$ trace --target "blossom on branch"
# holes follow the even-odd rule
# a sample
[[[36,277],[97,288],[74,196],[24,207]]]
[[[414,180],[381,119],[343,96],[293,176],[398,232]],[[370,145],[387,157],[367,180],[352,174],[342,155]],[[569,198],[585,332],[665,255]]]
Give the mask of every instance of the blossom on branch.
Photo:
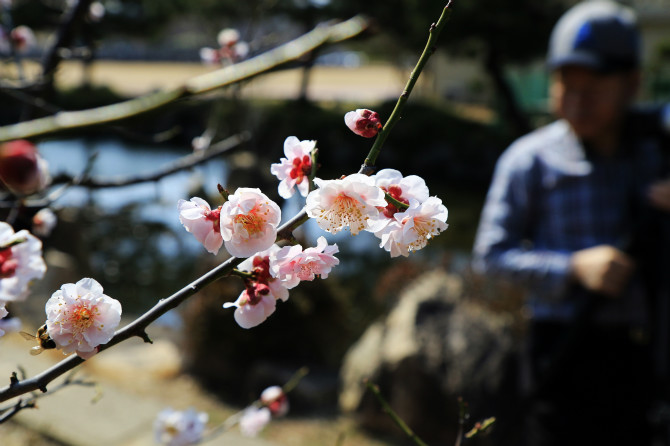
[[[83,278],[75,284],[69,283],[62,285],[60,289],[55,292],[47,302],[45,308],[47,316],[46,326],[48,335],[65,354],[75,352],[84,359],[88,359],[98,352],[98,346],[107,343],[112,339],[115,329],[119,324],[122,311],[120,302],[104,294],[102,286],[92,278]]]
[[[222,206],[220,214],[220,231],[226,250],[234,257],[248,257],[260,251],[267,249],[273,245],[276,239],[278,225],[281,219],[281,211],[278,205],[271,200],[257,188],[238,188],[235,193],[229,196],[227,201]]]
[[[27,297],[31,282],[44,276],[46,269],[46,265],[42,257],[42,242],[26,230],[21,230],[16,234],[10,225],[4,222],[0,222],[0,301],[22,301]]]
[[[379,213],[377,207],[385,207],[387,204],[384,198],[384,192],[374,184],[374,179],[362,174],[352,174],[342,179],[336,180],[322,180],[315,177],[314,182],[319,188],[309,193],[306,199],[306,211],[308,216],[315,219],[321,228],[334,234],[345,228],[349,228],[352,235],[356,235],[362,230],[368,230],[371,221],[377,218]]]
[[[380,247],[390,252],[391,257],[408,256],[410,251],[416,251],[426,246],[428,240],[436,236],[448,227],[447,223],[448,211],[439,198],[435,197],[430,197],[422,203],[411,198],[409,208],[402,212],[395,213],[392,221],[381,230],[374,234],[381,239]]]
[[[266,407],[259,407],[250,406],[245,409],[239,422],[240,431],[244,436],[251,437],[255,437],[271,420],[271,411]]]
[[[184,446],[199,443],[202,439],[208,419],[207,413],[201,412],[196,412],[192,407],[184,411],[177,411],[170,408],[166,408],[160,412],[154,422],[154,435],[156,443],[167,446]]]
[[[344,119],[348,128],[356,134],[368,138],[374,137],[382,128],[382,124],[378,113],[368,109],[357,109],[357,110],[346,113]]]
[[[272,268],[273,275],[277,277],[281,277],[284,282],[286,287],[290,289],[298,285],[299,281],[312,281],[317,275],[325,279],[333,267],[339,264],[339,260],[333,255],[340,251],[336,244],[329,246],[324,236],[318,238],[316,247],[308,248],[303,251],[300,245],[282,248],[276,255],[276,261]]]
[[[289,410],[289,404],[287,396],[281,387],[275,385],[267,388],[261,393],[260,400],[263,405],[268,408],[273,416],[278,417],[286,415]]]
[[[311,154],[314,149],[317,141],[309,140],[300,141],[296,136],[289,136],[284,143],[284,153],[286,158],[280,158],[280,163],[271,164],[271,173],[276,176],[280,181],[278,188],[279,195],[286,199],[290,198],[295,192],[294,188],[296,187],[302,196],[306,197],[309,191],[309,179],[313,168]]]
[[[209,64],[220,64],[224,62],[235,63],[247,57],[249,50],[249,45],[247,42],[240,40],[240,33],[235,29],[231,28],[227,28],[220,31],[217,37],[217,41],[219,48],[204,47],[200,49],[200,56],[202,61]]]
[[[409,205],[409,200],[413,199],[421,203],[429,198],[429,190],[424,181],[421,177],[414,175],[403,177],[401,173],[394,169],[384,169],[372,176],[376,185],[398,202]],[[394,216],[396,213],[404,210],[399,208],[390,201],[385,207],[379,209],[380,212],[378,218],[372,224],[370,231],[376,233],[382,230],[389,224],[395,221]]]
[[[211,253],[216,255],[223,243],[220,228],[220,217],[221,207],[212,210],[209,204],[204,200],[198,197],[193,197],[190,201],[182,200],[178,200],[178,208],[180,221],[187,231],[193,234],[198,241],[203,244],[206,250]]]

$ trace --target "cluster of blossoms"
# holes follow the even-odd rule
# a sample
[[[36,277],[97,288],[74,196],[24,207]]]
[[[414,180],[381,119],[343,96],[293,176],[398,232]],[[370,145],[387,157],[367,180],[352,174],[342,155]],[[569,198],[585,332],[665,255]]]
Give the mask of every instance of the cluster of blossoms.
[[[165,446],[185,446],[200,443],[204,438],[206,431],[206,426],[209,418],[206,412],[198,412],[192,408],[182,411],[178,411],[168,407],[162,410],[157,416],[154,422],[154,438],[156,443]],[[224,426],[232,425],[231,420],[238,422],[241,434],[251,437],[257,436],[274,417],[280,417],[286,415],[289,409],[288,399],[282,388],[278,386],[272,386],[267,388],[262,392],[259,400],[225,422]]]
[[[223,308],[236,307],[234,318],[239,325],[244,328],[251,328],[258,325],[267,319],[275,310],[277,300],[287,301],[289,296],[288,290],[294,288],[302,281],[311,281],[318,277],[327,278],[332,268],[340,262],[334,255],[338,252],[337,244],[329,245],[324,237],[319,237],[316,247],[303,249],[301,245],[286,246],[281,248],[275,245],[247,259],[238,266],[239,270],[252,273],[252,277],[245,280],[245,289],[235,302],[226,302]]]
[[[271,171],[279,180],[278,193],[285,199],[291,198],[297,190],[306,199],[305,212],[324,230],[334,234],[348,228],[353,236],[362,231],[372,232],[381,240],[380,244],[392,257],[405,256],[426,246],[427,242],[447,228],[448,211],[439,198],[430,195],[424,180],[416,175],[404,177],[398,170],[384,169],[374,175],[354,174],[335,180],[313,179],[317,189],[310,191],[314,170],[316,142],[291,136],[284,141],[284,158],[271,166]],[[334,255],[338,252],[337,245],[329,245],[324,237],[319,237],[316,247],[304,249],[299,245],[280,247],[274,244],[277,237],[277,227],[281,220],[281,208],[258,189],[240,188],[215,210],[203,199],[196,197],[178,202],[179,217],[186,230],[194,235],[210,253],[217,254],[222,244],[233,257],[248,257],[238,268],[251,274],[245,280],[245,289],[236,301],[224,304],[224,308],[236,307],[234,318],[242,328],[251,328],[265,321],[275,310],[277,300],[287,301],[288,290],[297,286],[301,280],[312,280],[316,277],[326,278],[331,269],[340,262]],[[381,128],[378,113],[361,109],[346,114],[345,122],[356,133],[368,137],[373,136]]]
[[[202,61],[206,63],[219,65],[225,63],[233,64],[245,59],[249,52],[249,45],[247,42],[240,40],[240,33],[235,29],[227,28],[220,31],[217,37],[217,41],[219,48],[204,47],[200,49],[200,56]]]
[[[9,54],[12,50],[12,49],[19,53],[25,53],[35,46],[36,40],[34,33],[31,28],[23,25],[20,25],[8,31],[4,30],[0,27],[0,53]]]
[[[120,302],[108,296],[103,293],[103,288],[96,280],[89,278],[83,278],[75,284],[69,283],[62,285],[60,289],[55,292],[47,302],[45,308],[47,316],[46,327],[48,335],[65,354],[74,352],[83,359],[87,359],[98,353],[100,344],[105,344],[112,339],[115,329],[119,325],[122,311]]]

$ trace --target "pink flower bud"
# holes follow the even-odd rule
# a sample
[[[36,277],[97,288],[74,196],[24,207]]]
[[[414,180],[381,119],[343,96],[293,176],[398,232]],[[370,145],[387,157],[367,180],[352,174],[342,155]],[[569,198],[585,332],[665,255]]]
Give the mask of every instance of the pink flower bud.
[[[45,187],[48,181],[48,173],[45,162],[38,154],[35,145],[26,140],[15,140],[0,145],[0,179],[9,189],[18,194],[26,195],[37,192]]]
[[[382,124],[378,113],[367,109],[358,109],[355,111],[351,111],[345,114],[344,120],[348,128],[358,135],[368,138],[374,137],[382,128]]]

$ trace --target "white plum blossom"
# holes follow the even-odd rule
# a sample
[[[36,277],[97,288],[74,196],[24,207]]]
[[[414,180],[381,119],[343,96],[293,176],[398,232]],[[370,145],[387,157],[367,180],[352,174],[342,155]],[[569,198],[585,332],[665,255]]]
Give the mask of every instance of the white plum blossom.
[[[21,331],[22,323],[19,317],[11,317],[7,318],[3,316],[0,316],[0,337],[5,333],[17,332]],[[3,313],[0,309],[0,315]]]
[[[410,200],[413,199],[421,203],[425,201],[429,198],[429,190],[424,181],[421,177],[414,175],[403,177],[399,171],[392,169],[384,169],[372,176],[377,186],[381,188],[384,192],[399,202],[409,205]],[[377,220],[373,222],[369,230],[376,233],[382,230],[389,224],[394,221],[394,217],[395,213],[403,211],[391,203],[389,203],[383,208],[379,208],[380,212]]]
[[[274,243],[271,247],[266,250],[257,253],[251,257],[246,259],[238,265],[237,269],[242,271],[253,272],[255,275],[255,282],[261,282],[268,286],[270,294],[276,299],[287,301],[289,296],[288,289],[281,277],[272,275],[278,252],[290,247],[281,248]],[[302,251],[298,245],[297,250]]]
[[[26,230],[22,230],[16,233],[10,225],[4,222],[0,222],[0,301],[24,301],[28,294],[30,283],[35,280],[40,279],[45,275],[46,265],[42,257],[42,242]]]
[[[227,28],[220,31],[217,37],[219,48],[204,47],[200,49],[200,56],[203,62],[210,64],[218,64],[226,61],[230,63],[235,63],[247,57],[250,49],[248,42],[240,40],[240,33],[235,29],[231,28]]]
[[[223,242],[220,231],[220,207],[216,209],[212,210],[209,204],[204,200],[198,197],[192,197],[190,201],[182,200],[178,200],[178,208],[180,221],[188,232],[192,233],[199,242],[202,243],[207,251],[213,254],[217,254]]]
[[[280,163],[271,164],[271,173],[276,176],[280,181],[278,188],[279,195],[286,199],[290,198],[295,192],[296,187],[302,196],[306,197],[309,191],[309,178],[312,171],[312,160],[311,155],[316,145],[316,141],[310,140],[306,140],[300,141],[296,136],[289,136],[284,142],[284,153],[286,158],[280,158]]]
[[[301,281],[312,281],[317,275],[325,279],[333,267],[339,264],[339,260],[334,256],[339,250],[336,244],[329,246],[324,236],[318,238],[316,247],[308,248],[303,251],[300,245],[282,248],[276,255],[276,261],[272,269],[273,275],[277,277],[281,277],[288,289],[293,288]]]
[[[271,411],[266,407],[261,407],[259,408],[251,406],[245,409],[239,422],[240,431],[244,436],[253,437],[257,436],[260,431],[271,421]]]
[[[227,201],[222,206],[220,214],[220,231],[226,250],[234,257],[248,257],[260,251],[267,249],[273,245],[276,239],[278,225],[281,219],[281,211],[278,205],[271,200],[257,188],[238,188],[235,193],[229,196]]]
[[[75,352],[82,358],[87,359],[97,353],[99,345],[108,343],[113,336],[115,329],[119,325],[122,311],[120,302],[104,294],[102,286],[92,278],[83,278],[75,284],[69,283],[62,285],[60,289],[55,292],[47,302],[45,308],[47,316],[47,332],[57,345],[65,354]]]
[[[275,385],[267,388],[261,393],[260,400],[262,404],[270,410],[272,416],[279,417],[286,415],[289,410],[289,404],[287,396],[281,387]]]
[[[266,320],[275,311],[276,305],[276,298],[271,294],[268,286],[263,284],[255,284],[246,288],[241,294],[235,302],[227,302],[222,306],[225,308],[236,307],[234,314],[235,321],[243,328],[247,329],[255,327]]]
[[[402,212],[395,212],[393,221],[375,235],[381,239],[380,247],[391,253],[391,257],[408,256],[410,251],[415,251],[425,247],[429,239],[433,238],[448,227],[446,221],[448,217],[448,210],[437,197],[430,197],[421,204],[417,200],[411,199],[409,208]]]
[[[334,234],[345,228],[349,227],[352,235],[356,235],[362,230],[368,230],[372,221],[377,219],[379,212],[377,207],[385,207],[387,204],[384,198],[384,192],[375,185],[372,178],[362,174],[352,174],[342,179],[336,180],[322,180],[315,177],[314,182],[319,188],[309,193],[306,200],[306,210],[309,217],[314,218],[322,229]]]
[[[21,25],[11,30],[10,35],[10,39],[15,48],[18,52],[22,53],[26,52],[36,45],[36,40],[35,35],[31,28]]]
[[[55,227],[57,222],[57,217],[55,213],[49,208],[43,208],[34,215],[32,219],[33,233],[41,237],[48,237],[51,233]]]
[[[204,412],[196,412],[192,407],[184,411],[177,411],[168,407],[160,412],[154,422],[154,432],[155,442],[161,445],[170,446],[184,446],[199,443],[202,439],[208,420],[208,414]]]

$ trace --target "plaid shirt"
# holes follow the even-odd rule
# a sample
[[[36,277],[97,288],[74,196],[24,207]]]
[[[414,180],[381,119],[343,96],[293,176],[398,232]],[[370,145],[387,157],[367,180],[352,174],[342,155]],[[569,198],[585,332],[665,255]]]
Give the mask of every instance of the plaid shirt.
[[[506,150],[498,161],[482,214],[474,248],[474,267],[477,272],[503,277],[528,288],[530,313],[537,319],[568,320],[574,316],[581,295],[585,293],[569,280],[570,258],[574,251],[603,244],[612,245],[624,250],[629,248],[645,206],[643,197],[650,182],[659,177],[662,165],[659,147],[648,141],[635,141],[616,157],[600,158],[586,151],[565,121],[557,121],[520,138]],[[607,303],[608,308],[599,308],[603,321],[610,323],[637,323],[645,319],[643,295],[632,286],[624,297]]]

